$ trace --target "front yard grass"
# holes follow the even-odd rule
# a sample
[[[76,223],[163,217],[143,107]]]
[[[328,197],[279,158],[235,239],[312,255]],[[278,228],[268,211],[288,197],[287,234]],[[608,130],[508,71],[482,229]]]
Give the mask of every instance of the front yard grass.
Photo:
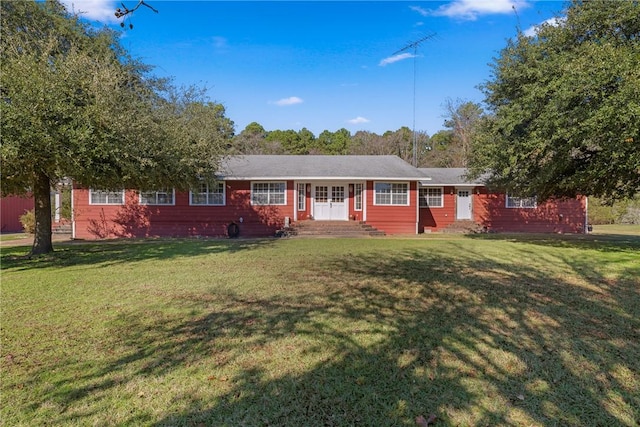
[[[469,426],[636,426],[640,419],[640,239],[636,236],[516,236],[488,235],[401,239],[163,240],[58,245],[54,255],[25,259],[26,247],[2,248],[1,281],[1,385],[3,425],[302,426],[413,426],[417,416],[437,415],[436,425]]]

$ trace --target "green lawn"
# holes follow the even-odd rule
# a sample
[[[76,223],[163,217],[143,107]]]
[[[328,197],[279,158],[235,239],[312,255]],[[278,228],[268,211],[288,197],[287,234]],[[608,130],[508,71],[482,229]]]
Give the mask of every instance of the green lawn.
[[[640,419],[640,236],[592,235],[586,236],[521,235],[431,236],[409,239],[168,240],[57,245],[57,253],[31,260],[23,258],[29,247],[2,247],[1,317],[2,425],[303,426],[414,426],[416,416],[436,414],[436,426],[636,426]]]
[[[30,238],[33,239],[33,236],[30,235],[26,233],[2,233],[4,234],[0,234],[0,242],[8,241],[19,240]]]
[[[640,236],[640,225],[618,224],[613,224],[609,225],[593,225],[593,234],[608,234],[627,235],[631,235]]]

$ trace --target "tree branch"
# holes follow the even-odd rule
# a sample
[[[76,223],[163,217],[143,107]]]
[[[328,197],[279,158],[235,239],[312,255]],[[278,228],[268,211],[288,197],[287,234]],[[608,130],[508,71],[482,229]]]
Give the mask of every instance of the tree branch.
[[[130,9],[126,7],[124,3],[121,3],[122,7],[123,8],[117,8],[115,12],[115,16],[118,18],[122,18],[127,15],[131,14],[135,11],[141,6],[143,5],[149,8],[156,13],[158,13],[158,10],[157,10],[148,4],[143,1],[145,0],[140,0],[136,6],[134,8]]]

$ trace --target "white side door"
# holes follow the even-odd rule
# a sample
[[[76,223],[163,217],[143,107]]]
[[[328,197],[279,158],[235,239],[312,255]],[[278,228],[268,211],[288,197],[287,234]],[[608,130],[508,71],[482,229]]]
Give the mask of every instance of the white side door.
[[[458,189],[457,192],[456,215],[456,219],[461,220],[468,220],[472,219],[472,193],[470,189]]]

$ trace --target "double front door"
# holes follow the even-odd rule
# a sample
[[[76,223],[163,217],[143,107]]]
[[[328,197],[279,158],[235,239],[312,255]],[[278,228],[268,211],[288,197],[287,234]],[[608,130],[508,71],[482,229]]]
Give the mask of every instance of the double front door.
[[[317,220],[348,220],[348,200],[346,190],[346,185],[338,183],[320,183],[314,185],[314,190],[312,195],[314,207],[314,218]]]

